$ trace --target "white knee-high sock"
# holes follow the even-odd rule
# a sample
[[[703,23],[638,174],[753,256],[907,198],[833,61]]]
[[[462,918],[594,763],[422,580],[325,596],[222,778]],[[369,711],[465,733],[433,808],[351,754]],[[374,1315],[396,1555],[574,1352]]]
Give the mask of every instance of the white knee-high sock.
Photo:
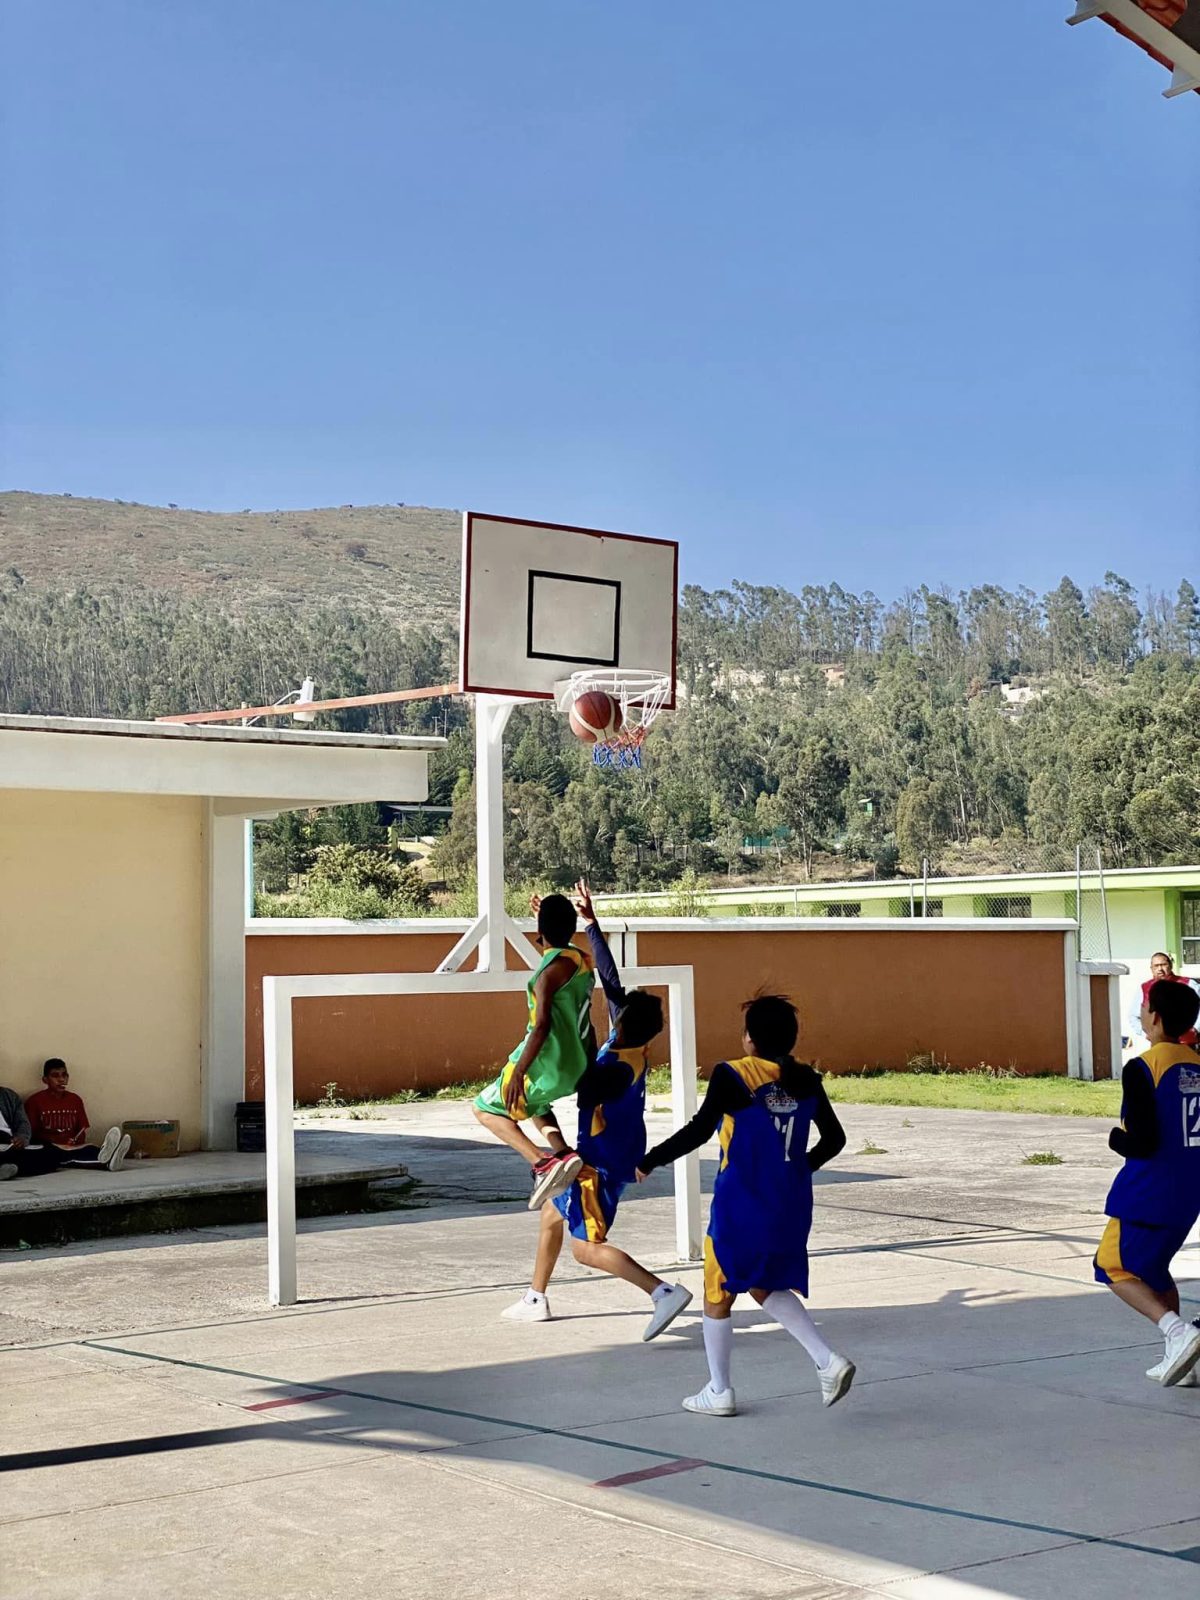
[[[762,1310],[773,1318],[794,1338],[800,1343],[818,1367],[826,1367],[833,1356],[833,1352],[823,1339],[807,1309],[795,1294],[790,1291],[774,1291],[762,1302]]]
[[[726,1391],[731,1385],[730,1375],[733,1325],[731,1317],[720,1319],[705,1315],[702,1319],[705,1350],[709,1366],[712,1386],[715,1391]]]

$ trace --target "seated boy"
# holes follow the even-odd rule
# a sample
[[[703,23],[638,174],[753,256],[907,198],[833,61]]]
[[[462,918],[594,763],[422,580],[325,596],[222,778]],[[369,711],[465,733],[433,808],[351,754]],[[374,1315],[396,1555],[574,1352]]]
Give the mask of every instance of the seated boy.
[[[12,1091],[0,1091],[16,1101],[15,1115],[6,1099],[0,1109],[0,1154],[3,1160],[0,1178],[43,1175],[63,1167],[105,1167],[113,1171],[122,1170],[131,1140],[116,1127],[109,1129],[101,1146],[87,1143],[88,1119],[82,1098],[68,1090],[69,1075],[64,1062],[56,1057],[45,1062],[42,1077],[46,1088],[29,1097],[23,1108]]]
[[[852,1361],[830,1349],[798,1295],[808,1295],[808,1243],[813,1207],[812,1173],[841,1151],[846,1137],[815,1069],[790,1055],[799,1034],[796,1008],[783,996],[761,995],[744,1005],[744,1058],[716,1065],[703,1104],[689,1124],[646,1155],[639,1165],[638,1179],[701,1146],[721,1127],[722,1153],[714,1186],[705,1249],[703,1334],[711,1381],[682,1402],[685,1409],[705,1416],[728,1417],[737,1412],[731,1379],[732,1307],[738,1293],[746,1292],[804,1348],[816,1367],[824,1405],[833,1405],[848,1392],[856,1370]],[[820,1137],[810,1151],[807,1138],[814,1124]]]
[[[664,1026],[661,1000],[642,990],[626,993],[594,911],[587,885],[580,881],[577,905],[609,1006],[611,1035],[579,1082],[577,1100],[579,1120],[577,1152],[585,1164],[568,1190],[543,1205],[539,1239],[531,1285],[522,1299],[501,1314],[507,1319],[533,1322],[551,1319],[547,1288],[563,1242],[564,1220],[572,1238],[572,1253],[578,1262],[632,1283],[650,1296],[653,1309],[642,1339],[649,1341],[664,1331],[693,1298],[682,1284],[667,1284],[607,1240],[624,1187],[635,1180],[636,1169],[645,1152],[645,1082],[650,1042]],[[555,1151],[568,1150],[555,1121],[549,1117],[538,1120]]]
[[[514,1051],[499,1077],[476,1098],[473,1109],[476,1119],[525,1159],[533,1171],[533,1187],[528,1208],[535,1209],[570,1186],[584,1164],[578,1154],[568,1149],[550,1152],[534,1144],[520,1129],[521,1120],[549,1117],[553,1102],[574,1092],[594,1050],[589,1011],[595,976],[590,958],[570,943],[577,929],[576,909],[565,895],[551,894],[537,903],[538,940],[546,952],[528,984],[529,1021],[524,1040]]]
[[[1200,1054],[1178,1041],[1196,1024],[1200,999],[1190,987],[1167,979],[1150,985],[1139,1021],[1150,1048],[1126,1064],[1122,1074],[1122,1127],[1110,1131],[1109,1146],[1126,1160],[1109,1191],[1105,1209],[1109,1219],[1094,1259],[1095,1277],[1132,1308],[1157,1325],[1165,1341],[1164,1355],[1145,1375],[1164,1386],[1191,1385],[1200,1354],[1200,1327],[1184,1322],[1180,1314],[1180,1296],[1169,1267],[1200,1215]]]

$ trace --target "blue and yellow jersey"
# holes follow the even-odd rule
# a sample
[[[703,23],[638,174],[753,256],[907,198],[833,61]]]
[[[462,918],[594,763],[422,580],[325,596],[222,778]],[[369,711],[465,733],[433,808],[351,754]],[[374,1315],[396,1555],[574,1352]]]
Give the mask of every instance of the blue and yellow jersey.
[[[584,1162],[620,1184],[631,1183],[646,1150],[645,1112],[646,1078],[650,1048],[617,1049],[612,1033],[580,1081],[577,1096],[579,1127],[576,1147]]]
[[[1164,1042],[1151,1046],[1141,1057],[1127,1065],[1122,1079],[1127,1085],[1122,1107],[1123,1124],[1129,1115],[1129,1099],[1143,1072],[1152,1098],[1157,1137],[1150,1155],[1129,1154],[1111,1187],[1105,1210],[1112,1217],[1168,1228],[1190,1226],[1200,1212],[1200,1053],[1182,1044]],[[1131,1069],[1135,1084],[1130,1088]]]
[[[781,1064],[754,1056],[718,1065],[713,1076],[714,1090],[718,1073],[732,1073],[750,1094],[750,1102],[725,1115],[718,1131],[721,1153],[713,1194],[708,1231],[726,1290],[736,1294],[754,1288],[807,1288],[807,1240],[811,1225],[813,1200],[812,1177],[807,1148],[821,1081],[809,1068],[803,1093],[790,1092],[781,1085]]]

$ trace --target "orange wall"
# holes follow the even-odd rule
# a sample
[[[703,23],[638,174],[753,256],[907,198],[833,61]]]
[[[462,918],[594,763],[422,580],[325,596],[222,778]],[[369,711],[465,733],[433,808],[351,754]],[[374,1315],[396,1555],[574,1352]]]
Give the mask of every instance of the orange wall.
[[[801,1009],[799,1054],[828,1070],[857,1070],[865,1065],[903,1068],[916,1055],[929,1053],[957,1068],[973,1068],[981,1064],[1042,1072],[1067,1072],[1063,933],[1046,931],[936,932],[900,928],[849,933],[833,930],[639,933],[638,958],[640,965],[673,962],[694,966],[698,1055],[704,1066],[740,1049],[740,1006],[758,990],[787,993]]]
[[[990,1066],[1065,1073],[1067,1062],[1063,933],[1051,931],[916,931],[902,927],[885,930],[727,930],[638,932],[638,965],[692,965],[695,972],[698,1055],[702,1068],[740,1050],[740,1004],[759,989],[785,991],[802,1009],[801,1055],[833,1071],[873,1066],[904,1067],[913,1056],[931,1054],[954,1067]],[[350,1098],[437,1086],[494,1073],[522,1034],[525,1012],[520,994],[429,996],[325,999],[297,1002],[294,1037],[297,1100],[314,1101],[331,1080]],[[455,942],[452,933],[274,934],[256,932],[247,936],[246,1091],[251,1099],[263,1094],[262,977],[270,974],[432,971]],[[602,1005],[596,1005],[597,1029],[604,1027]],[[655,1058],[666,1058],[665,1032]]]

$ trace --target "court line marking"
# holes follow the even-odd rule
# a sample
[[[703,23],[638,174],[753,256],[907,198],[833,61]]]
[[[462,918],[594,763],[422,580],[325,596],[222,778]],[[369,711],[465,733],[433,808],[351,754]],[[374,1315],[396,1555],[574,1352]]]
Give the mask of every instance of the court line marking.
[[[984,1525],[1037,1534],[1084,1545],[1093,1545],[1180,1560],[1177,1554],[1125,1539],[1100,1535],[981,1512],[975,1512],[732,1463],[710,1460],[706,1464],[710,1470],[735,1476],[809,1490],[851,1500]],[[546,1425],[351,1389],[309,1385],[310,1393],[324,1397],[336,1394],[401,1409],[471,1421],[518,1432],[562,1439],[575,1444],[589,1444],[663,1461],[678,1460],[671,1452]],[[105,1344],[97,1340],[79,1341],[85,1347],[153,1362],[274,1385],[281,1383],[278,1377]]]

